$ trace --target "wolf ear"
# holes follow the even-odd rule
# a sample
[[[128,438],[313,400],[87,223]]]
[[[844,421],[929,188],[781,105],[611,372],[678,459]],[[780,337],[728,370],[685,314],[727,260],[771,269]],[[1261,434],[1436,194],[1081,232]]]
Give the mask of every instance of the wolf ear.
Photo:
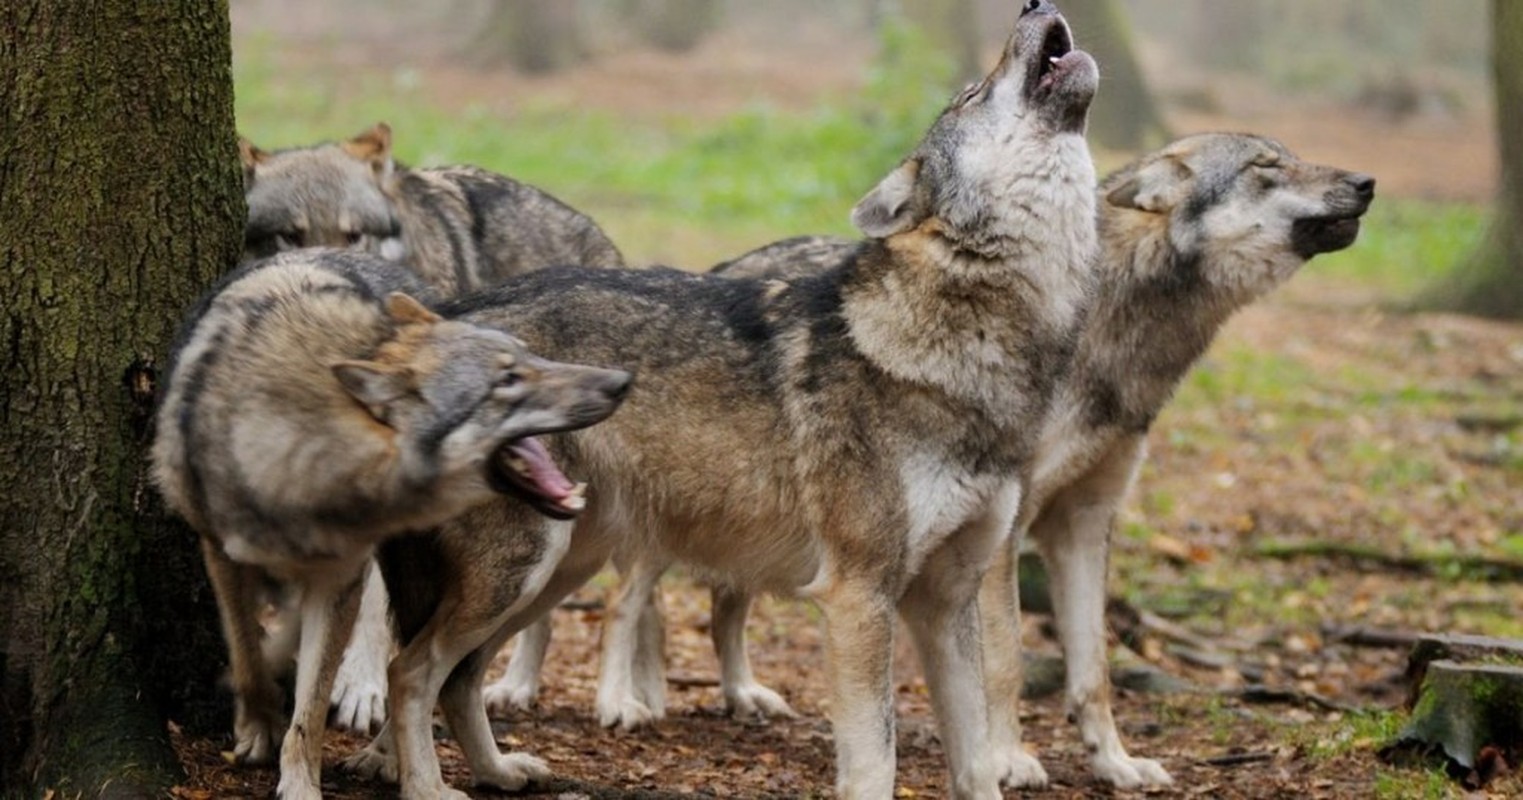
[[[369,361],[345,361],[332,365],[332,373],[349,394],[375,412],[407,394],[410,389],[412,376],[408,368]]]
[[[1106,202],[1112,206],[1159,214],[1170,212],[1183,198],[1193,173],[1185,164],[1175,158],[1165,157],[1144,165],[1106,195]]]
[[[386,299],[386,305],[389,316],[398,324],[431,324],[439,322],[442,318],[410,295],[400,292],[391,292]]]
[[[341,144],[344,151],[356,159],[368,162],[374,170],[378,178],[383,180],[390,177],[395,165],[392,156],[392,131],[386,122],[379,122],[370,129]]]
[[[239,136],[238,143],[240,158],[244,171],[245,189],[253,184],[256,167],[270,157],[267,152],[261,150],[246,138]]]
[[[919,168],[919,161],[907,161],[886,177],[855,206],[851,214],[852,223],[867,236],[873,238],[885,238],[910,229],[919,222],[915,217],[912,201]]]

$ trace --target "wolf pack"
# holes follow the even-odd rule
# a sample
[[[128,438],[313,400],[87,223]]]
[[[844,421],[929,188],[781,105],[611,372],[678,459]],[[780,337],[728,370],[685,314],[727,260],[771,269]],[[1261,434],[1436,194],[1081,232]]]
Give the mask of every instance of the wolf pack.
[[[245,258],[187,314],[161,395],[151,461],[159,490],[199,534],[228,649],[235,761],[279,764],[281,798],[317,798],[327,722],[375,734],[344,766],[398,786],[407,799],[468,797],[444,781],[435,747],[436,708],[479,786],[515,791],[551,776],[538,757],[500,751],[488,717],[534,703],[550,633],[548,613],[610,563],[621,575],[605,616],[595,714],[600,725],[635,730],[661,719],[666,709],[659,580],[671,565],[687,565],[713,587],[712,631],[726,707],[739,718],[793,716],[789,703],[752,674],[743,630],[753,596],[770,592],[813,601],[825,622],[836,794],[847,799],[895,796],[894,635],[900,618],[920,659],[955,797],[988,799],[1049,780],[1022,736],[1018,554],[1028,539],[1046,563],[1067,672],[1065,700],[1096,782],[1124,789],[1171,783],[1161,763],[1128,754],[1111,713],[1104,611],[1111,526],[1144,458],[1150,425],[1229,316],[1290,278],[1311,257],[1351,246],[1375,192],[1373,177],[1302,161],[1274,140],[1246,134],[1197,134],[1174,142],[1098,182],[1084,134],[1100,71],[1051,2],[1026,0],[996,67],[953,99],[913,150],[850,211],[862,238],[786,237],[702,272],[630,266],[596,222],[541,190],[477,167],[411,168],[395,162],[386,124],[341,142],[269,152],[241,141],[248,209]],[[488,686],[484,674],[500,647],[518,635],[506,674]]]

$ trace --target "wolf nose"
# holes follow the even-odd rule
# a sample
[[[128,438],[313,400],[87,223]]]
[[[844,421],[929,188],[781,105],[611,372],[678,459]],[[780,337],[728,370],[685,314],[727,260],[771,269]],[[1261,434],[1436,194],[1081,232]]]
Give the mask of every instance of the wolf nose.
[[[604,390],[611,400],[622,401],[628,394],[633,384],[634,374],[624,371],[613,371]]]
[[[1056,13],[1057,11],[1053,4],[1044,0],[1027,0],[1022,9],[1022,16],[1033,13]]]
[[[1349,184],[1362,199],[1369,199],[1373,198],[1377,181],[1374,177],[1366,174],[1354,174],[1345,178],[1345,182]]]

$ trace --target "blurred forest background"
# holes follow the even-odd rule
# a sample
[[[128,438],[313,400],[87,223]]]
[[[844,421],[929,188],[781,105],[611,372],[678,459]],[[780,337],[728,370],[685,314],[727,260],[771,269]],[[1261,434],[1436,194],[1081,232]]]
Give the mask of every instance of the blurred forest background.
[[[699,267],[774,238],[807,231],[849,233],[845,212],[906,152],[960,83],[993,62],[1020,4],[1006,0],[855,0],[848,2],[685,0],[445,0],[430,4],[385,0],[233,0],[239,129],[263,147],[291,146],[345,136],[383,118],[395,126],[399,151],[411,163],[474,162],[543,186],[597,217],[635,260]],[[1064,4],[1083,46],[1097,53],[1105,76],[1091,136],[1103,171],[1178,134],[1214,129],[1246,130],[1278,137],[1304,157],[1374,173],[1382,182],[1375,220],[1361,247],[1317,269],[1396,296],[1407,296],[1480,239],[1498,170],[1492,107],[1489,10],[1485,0],[1430,3],[1404,0],[1072,0]]]

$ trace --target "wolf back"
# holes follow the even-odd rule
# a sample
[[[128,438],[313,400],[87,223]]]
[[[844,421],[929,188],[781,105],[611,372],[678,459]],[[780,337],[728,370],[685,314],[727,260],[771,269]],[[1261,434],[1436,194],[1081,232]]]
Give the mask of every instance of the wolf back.
[[[478,167],[410,168],[393,161],[390,128],[382,123],[346,141],[270,152],[262,151],[246,140],[240,141],[249,214],[245,234],[245,258],[254,258],[302,247],[325,246],[361,249],[410,265],[445,297],[494,284],[507,277],[547,266],[571,264],[611,268],[625,265],[620,251],[592,219],[540,189]]]

